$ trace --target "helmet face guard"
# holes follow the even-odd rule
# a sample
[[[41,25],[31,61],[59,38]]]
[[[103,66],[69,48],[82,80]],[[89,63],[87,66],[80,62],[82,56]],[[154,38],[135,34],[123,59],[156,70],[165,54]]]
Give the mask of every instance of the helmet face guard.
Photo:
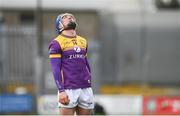
[[[57,16],[56,21],[56,25],[55,23],[56,27],[56,30],[59,35],[63,30],[65,30],[65,28],[62,21],[63,17],[68,15],[73,17],[74,21],[75,19],[75,18],[72,14],[68,13],[63,13],[65,14],[61,14]],[[76,21],[75,22],[76,24]]]

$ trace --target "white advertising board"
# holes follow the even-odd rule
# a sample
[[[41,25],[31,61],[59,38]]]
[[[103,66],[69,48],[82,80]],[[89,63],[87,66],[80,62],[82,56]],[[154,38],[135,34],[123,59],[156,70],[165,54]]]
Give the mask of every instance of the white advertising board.
[[[122,95],[94,95],[94,101],[101,105],[104,109],[107,114],[110,115],[120,114],[127,115],[133,114],[137,115],[142,114],[142,96],[138,96]],[[42,95],[44,96],[40,96],[38,100],[38,113],[42,115],[43,114],[58,114],[59,112],[57,105],[57,95]]]
[[[42,95],[44,96],[40,96],[38,99],[38,114],[42,114],[40,115],[45,114],[54,114],[52,115],[57,114],[58,114],[59,110],[58,112],[57,97],[57,95]]]
[[[94,101],[98,103],[104,107],[106,113],[111,115],[116,114],[126,114],[124,115],[133,114],[141,114],[142,112],[142,96],[138,96],[122,95],[97,95],[94,97]]]

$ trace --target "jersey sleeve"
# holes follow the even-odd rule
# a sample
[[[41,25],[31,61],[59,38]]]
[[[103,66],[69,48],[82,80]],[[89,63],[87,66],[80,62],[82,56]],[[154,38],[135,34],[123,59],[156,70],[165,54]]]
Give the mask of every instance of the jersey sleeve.
[[[49,56],[51,64],[53,74],[56,85],[59,91],[60,92],[64,91],[64,82],[63,82],[64,80],[62,75],[61,74],[61,52],[60,45],[58,45],[58,43],[54,40],[50,43],[49,48]]]
[[[61,58],[61,49],[59,43],[55,40],[54,40],[50,43],[49,48],[49,58]]]

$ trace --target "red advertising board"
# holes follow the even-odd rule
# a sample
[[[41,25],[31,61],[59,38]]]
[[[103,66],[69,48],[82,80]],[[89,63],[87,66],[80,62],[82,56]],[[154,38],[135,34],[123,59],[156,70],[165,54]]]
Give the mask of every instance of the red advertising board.
[[[147,96],[149,97],[144,97],[143,100],[143,114],[146,115],[150,114],[163,115],[168,114],[175,115],[180,114],[180,96],[176,97],[172,96],[174,97],[156,96],[157,97]]]

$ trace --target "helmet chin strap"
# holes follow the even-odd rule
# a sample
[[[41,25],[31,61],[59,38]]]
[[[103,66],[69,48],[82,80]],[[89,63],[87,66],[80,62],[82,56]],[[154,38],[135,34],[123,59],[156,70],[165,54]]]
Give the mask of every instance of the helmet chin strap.
[[[75,23],[75,27],[70,27],[72,26],[65,27],[63,24],[62,28],[63,27],[60,32],[59,34],[63,33],[62,32],[62,31],[67,30],[75,30],[76,26],[76,23],[74,22]]]

